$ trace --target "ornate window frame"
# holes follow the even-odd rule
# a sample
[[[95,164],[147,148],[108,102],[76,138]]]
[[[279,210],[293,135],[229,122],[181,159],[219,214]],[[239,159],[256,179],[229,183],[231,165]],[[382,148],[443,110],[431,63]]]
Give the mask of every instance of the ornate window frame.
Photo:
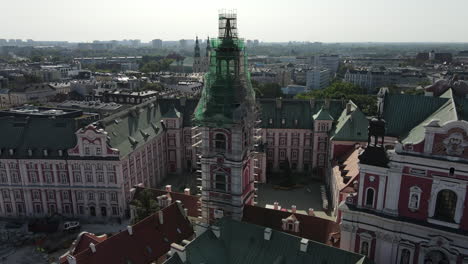
[[[446,226],[452,228],[458,228],[463,214],[463,209],[464,197],[466,197],[466,190],[467,186],[466,182],[457,180],[452,178],[447,179],[442,177],[434,176],[431,193],[428,212],[429,217],[428,222],[439,225]],[[440,191],[444,190],[446,189],[455,192],[458,198],[457,201],[455,214],[454,219],[455,223],[452,223],[439,220],[433,218],[435,214],[436,205],[437,201],[437,197]]]
[[[398,245],[397,263],[399,264],[403,264],[401,263],[401,259],[403,251],[403,250],[407,250],[410,252],[410,256],[408,264],[409,263],[413,263],[414,259],[415,249],[414,245],[413,245],[406,243],[402,243]]]
[[[420,207],[421,198],[422,190],[420,187],[416,186],[411,186],[410,189],[408,201],[408,209],[413,212],[418,211]],[[411,203],[411,199],[413,196],[414,194],[417,198],[417,206],[413,206]]]
[[[359,243],[359,248],[358,253],[362,254],[361,251],[364,243],[367,242],[368,246],[367,253],[367,255],[365,256],[370,257],[371,253],[371,252],[373,237],[372,235],[366,232],[362,232],[364,233],[359,233],[360,240]]]

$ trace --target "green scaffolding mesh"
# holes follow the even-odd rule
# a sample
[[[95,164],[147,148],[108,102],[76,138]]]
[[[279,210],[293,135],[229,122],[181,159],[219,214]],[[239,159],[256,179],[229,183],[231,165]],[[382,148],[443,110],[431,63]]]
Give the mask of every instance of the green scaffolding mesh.
[[[205,76],[205,81],[204,86],[199,103],[194,114],[194,120],[198,125],[209,126],[223,126],[235,123],[241,122],[247,113],[254,111],[255,95],[251,83],[247,65],[247,56],[245,52],[245,46],[243,41],[235,37],[230,37],[226,38],[220,37],[220,38],[211,40],[212,51],[210,53],[210,64],[208,73]]]

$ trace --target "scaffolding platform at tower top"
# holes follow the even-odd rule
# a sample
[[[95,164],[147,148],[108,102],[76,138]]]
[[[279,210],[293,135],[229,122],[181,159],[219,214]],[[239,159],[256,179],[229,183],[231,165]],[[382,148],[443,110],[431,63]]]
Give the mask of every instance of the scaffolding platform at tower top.
[[[219,13],[219,35],[217,39],[211,39],[211,45],[212,49],[209,55],[209,66],[207,74],[205,76],[205,85],[201,95],[200,101],[194,114],[194,121],[205,124],[210,123],[219,126],[240,122],[250,112],[254,111],[255,99],[255,94],[251,85],[250,76],[247,67],[247,57],[245,53],[245,45],[242,39],[239,39],[237,33],[237,15],[234,13]]]

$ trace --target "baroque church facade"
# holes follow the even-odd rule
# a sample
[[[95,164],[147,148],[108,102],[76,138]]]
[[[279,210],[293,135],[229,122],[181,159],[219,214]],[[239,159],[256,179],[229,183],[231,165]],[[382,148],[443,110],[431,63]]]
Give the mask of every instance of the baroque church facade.
[[[423,96],[381,94],[380,103],[383,119],[375,119],[370,122],[368,147],[359,155],[359,173],[354,183],[357,192],[348,195],[340,207],[342,213],[341,226],[341,248],[366,255],[377,263],[417,264],[436,263],[441,264],[452,263],[457,264],[468,263],[468,195],[467,139],[468,125],[464,108],[466,98],[456,94],[454,89],[448,89],[441,95],[436,97],[429,93]],[[398,140],[393,145],[387,144],[393,139]],[[398,116],[401,112],[408,113],[405,117]]]

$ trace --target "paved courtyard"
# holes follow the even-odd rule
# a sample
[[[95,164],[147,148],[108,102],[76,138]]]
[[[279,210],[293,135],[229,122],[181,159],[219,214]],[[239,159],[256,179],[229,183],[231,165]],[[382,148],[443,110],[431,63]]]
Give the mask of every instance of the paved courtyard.
[[[316,216],[334,221],[335,218],[326,214],[322,207],[322,201],[320,187],[323,183],[317,181],[317,182],[312,181],[303,187],[287,190],[274,189],[272,183],[258,184],[258,191],[257,193],[258,197],[256,200],[258,206],[264,207],[268,204],[272,206],[276,200],[282,208],[290,210],[292,205],[296,205],[297,211],[300,212],[306,213],[309,208],[313,208]]]

